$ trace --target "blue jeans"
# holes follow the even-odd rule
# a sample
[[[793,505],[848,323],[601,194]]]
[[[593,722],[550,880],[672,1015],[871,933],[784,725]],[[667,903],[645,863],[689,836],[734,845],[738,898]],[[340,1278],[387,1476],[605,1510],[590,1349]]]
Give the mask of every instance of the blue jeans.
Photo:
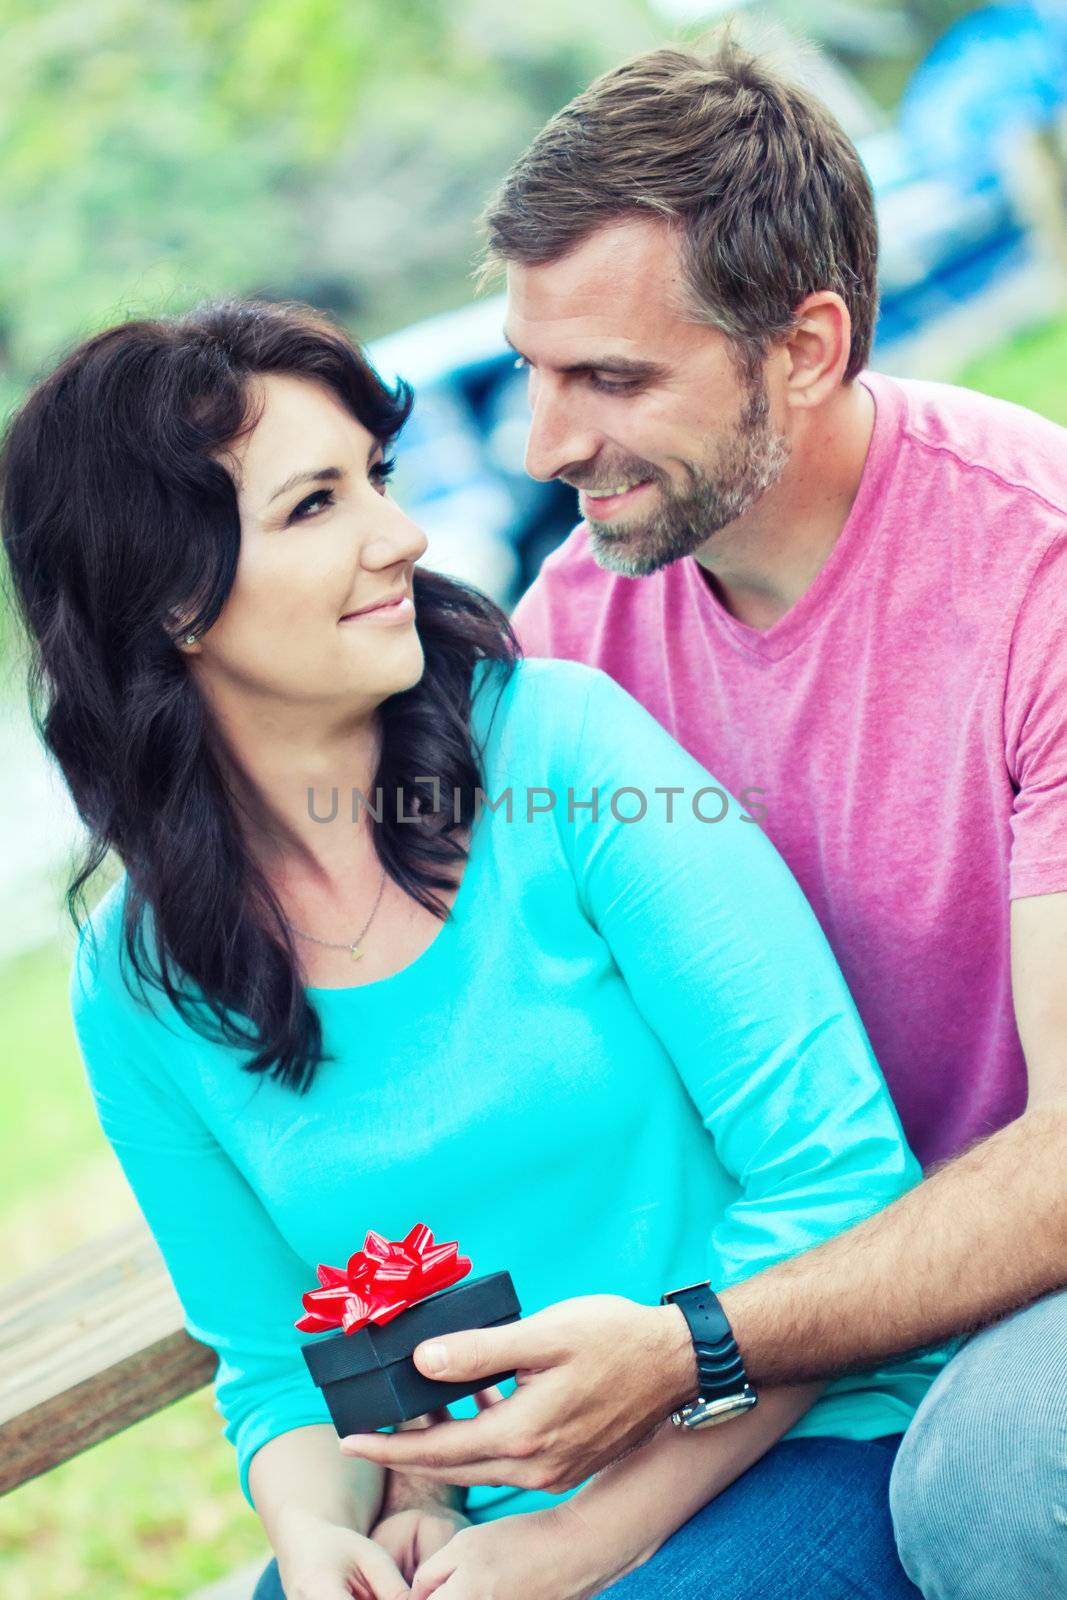
[[[644,1564],[601,1592],[613,1600],[811,1600],[915,1600],[919,1593],[905,1575],[896,1552],[888,1502],[889,1481],[901,1435],[868,1442],[831,1438],[787,1440],[778,1444],[729,1487],[682,1525]],[[260,1577],[252,1600],[285,1600],[273,1559]]]
[[[969,1338],[931,1386],[904,1436],[891,1480],[890,1505],[903,1566],[928,1600],[1062,1600],[1067,1593],[1067,1291],[1044,1298]]]

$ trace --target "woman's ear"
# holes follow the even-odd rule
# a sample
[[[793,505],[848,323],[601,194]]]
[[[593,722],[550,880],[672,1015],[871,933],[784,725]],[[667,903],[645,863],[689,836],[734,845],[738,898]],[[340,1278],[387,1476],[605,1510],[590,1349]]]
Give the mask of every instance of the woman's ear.
[[[179,612],[172,609],[167,612],[167,627],[173,642],[179,649],[195,651],[200,635],[191,630],[188,619]]]

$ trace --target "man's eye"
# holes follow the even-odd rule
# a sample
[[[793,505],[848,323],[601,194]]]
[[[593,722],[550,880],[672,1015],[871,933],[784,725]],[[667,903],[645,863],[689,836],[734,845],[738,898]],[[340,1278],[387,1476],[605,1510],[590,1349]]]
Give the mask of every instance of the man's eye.
[[[605,381],[592,376],[590,380],[592,386],[602,392],[614,394],[624,394],[633,392],[641,386],[634,380],[626,380],[618,382]]]
[[[315,514],[315,510],[321,510],[323,506],[317,506],[316,502],[322,502],[326,504],[332,504],[334,499],[333,491],[329,489],[322,489],[308,496],[294,508],[288,520],[289,524],[298,520],[305,520],[307,516]]]

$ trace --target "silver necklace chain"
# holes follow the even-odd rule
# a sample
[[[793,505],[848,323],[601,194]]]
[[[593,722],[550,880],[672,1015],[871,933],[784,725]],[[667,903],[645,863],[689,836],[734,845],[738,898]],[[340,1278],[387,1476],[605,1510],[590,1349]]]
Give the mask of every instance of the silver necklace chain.
[[[348,949],[353,960],[361,959],[364,953],[360,948],[360,943],[367,932],[376,913],[383,895],[386,873],[383,865],[378,895],[369,918],[360,932],[354,940],[340,942],[328,941],[299,929],[285,919],[291,931],[300,937],[323,946],[336,949]]]

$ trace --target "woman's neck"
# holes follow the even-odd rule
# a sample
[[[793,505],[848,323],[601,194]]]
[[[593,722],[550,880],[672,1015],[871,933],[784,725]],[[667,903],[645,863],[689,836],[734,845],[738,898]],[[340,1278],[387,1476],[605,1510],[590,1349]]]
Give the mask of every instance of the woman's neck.
[[[364,836],[370,848],[369,817],[358,796],[374,803],[374,782],[380,761],[382,736],[380,707],[340,716],[335,711],[296,702],[289,705],[259,704],[245,696],[221,700],[216,690],[208,709],[212,728],[212,739],[250,851],[272,881],[295,877],[325,886],[352,874],[353,862],[364,855],[355,843]]]

